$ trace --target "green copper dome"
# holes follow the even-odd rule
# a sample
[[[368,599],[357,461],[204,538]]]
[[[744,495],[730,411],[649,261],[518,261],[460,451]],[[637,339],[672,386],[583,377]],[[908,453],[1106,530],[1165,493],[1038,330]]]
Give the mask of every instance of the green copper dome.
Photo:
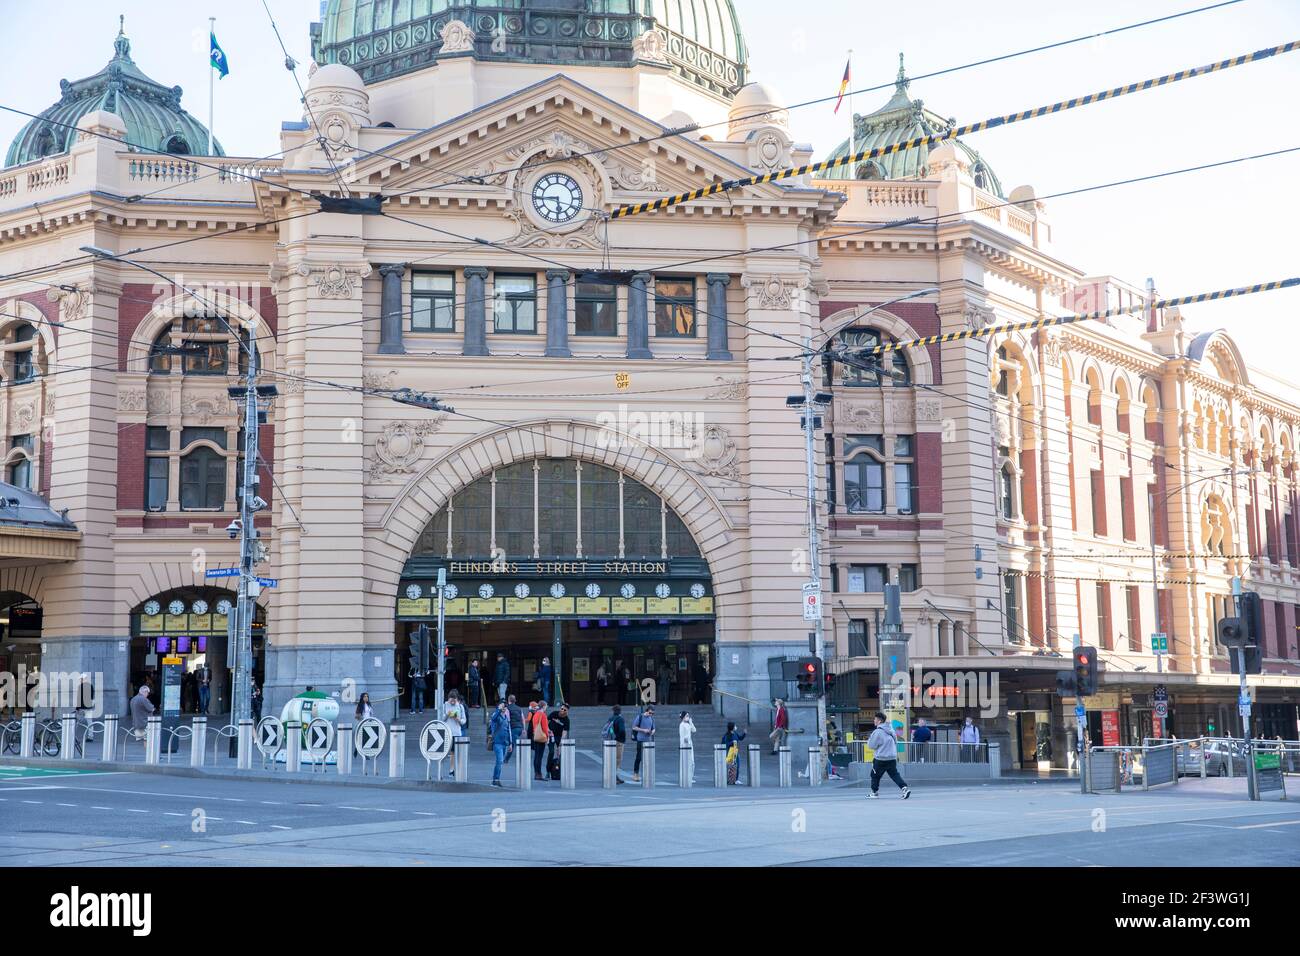
[[[130,43],[122,28],[114,41],[114,57],[98,74],[76,81],[61,80],[61,99],[22,129],[9,148],[5,166],[18,165],[68,151],[75,139],[77,125],[84,116],[95,111],[105,111],[118,115],[125,124],[128,148],[156,150],[180,154],[204,154],[207,150],[208,130],[181,107],[182,87],[166,87],[145,76],[130,57]],[[220,145],[214,141],[213,150],[216,155],[224,155]]]
[[[732,0],[329,0],[321,22],[312,26],[313,55],[318,64],[341,63],[353,68],[369,83],[420,70],[433,64],[442,53],[442,29],[453,20],[461,21],[474,32],[473,54],[477,59],[554,64],[631,65],[639,59],[633,43],[654,29],[666,40],[662,54],[672,70],[682,77],[719,95],[730,96],[745,83],[746,49]]]
[[[894,95],[882,108],[866,116],[855,115],[856,149],[851,152],[860,152],[924,136],[938,135],[953,129],[956,123],[925,108],[921,99],[913,100],[907,92],[910,82],[905,73],[901,52]],[[849,167],[840,167],[823,174],[826,179],[901,180],[924,178],[929,165],[930,147],[923,146],[865,161],[852,171]],[[959,140],[952,140],[953,145],[966,162],[978,187],[1002,197],[1002,188],[995,174],[980,154]],[[837,159],[851,154],[850,143],[846,140],[828,158]]]

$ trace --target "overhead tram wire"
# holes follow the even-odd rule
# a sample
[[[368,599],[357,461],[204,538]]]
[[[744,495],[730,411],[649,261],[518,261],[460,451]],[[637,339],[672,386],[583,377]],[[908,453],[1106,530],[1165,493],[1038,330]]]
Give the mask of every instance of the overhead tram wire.
[[[614,220],[670,208],[685,203],[755,185],[767,184],[860,163],[872,159],[925,146],[932,146],[969,134],[1034,119],[1117,98],[1252,63],[1300,49],[1300,39],[1198,67],[1192,68],[1027,110],[1002,115],[953,128],[945,132],[880,146],[842,157],[768,173],[724,181],[683,193],[640,203],[627,204],[612,211],[609,216]]]
[[[1224,0],[1220,2],[1114,28],[986,58],[910,77],[912,82],[946,75],[989,64],[1010,60],[1023,56],[1063,47],[1234,5],[1244,0]],[[733,120],[727,120],[672,129],[656,135],[638,138],[629,142],[572,154],[567,158],[578,159],[618,151],[667,139],[681,137],[700,130],[729,125]],[[744,115],[736,118],[735,122],[744,122],[798,109],[833,102],[840,98],[837,94]],[[447,186],[473,181],[473,177],[459,177],[451,181],[391,194],[388,198],[397,198]],[[891,81],[853,91],[850,95],[859,95],[892,88],[896,81]],[[493,175],[521,171],[527,166],[516,166],[493,171]],[[433,128],[426,128],[413,135],[428,133]]]

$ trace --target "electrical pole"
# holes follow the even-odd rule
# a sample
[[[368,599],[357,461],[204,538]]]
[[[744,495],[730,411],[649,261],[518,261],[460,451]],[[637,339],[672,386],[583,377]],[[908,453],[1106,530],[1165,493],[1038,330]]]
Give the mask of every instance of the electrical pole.
[[[817,496],[817,478],[815,456],[815,411],[820,407],[814,381],[814,352],[810,335],[803,338],[804,353],[802,371],[803,401],[808,509],[808,543],[809,587],[817,596],[817,612],[814,622],[813,656],[819,660],[821,674],[825,674],[825,654],[824,631],[820,593],[822,579],[821,568],[821,550]],[[823,686],[817,689],[817,735],[829,747],[829,740],[825,740],[827,715],[823,675]],[[809,773],[821,773],[821,768],[809,767]]]
[[[446,577],[447,573],[446,568],[440,568],[438,572],[437,587],[438,602],[437,619],[437,651],[438,657],[435,702],[436,706],[435,713],[441,718],[442,709],[444,701],[445,665],[445,591],[447,584]]]

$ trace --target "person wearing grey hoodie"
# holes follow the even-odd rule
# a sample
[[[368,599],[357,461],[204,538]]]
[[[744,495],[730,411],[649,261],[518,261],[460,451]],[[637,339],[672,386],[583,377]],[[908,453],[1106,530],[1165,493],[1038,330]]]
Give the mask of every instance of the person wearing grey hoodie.
[[[867,745],[874,753],[872,765],[870,798],[877,799],[881,776],[888,775],[899,788],[903,799],[908,799],[911,792],[897,768],[897,740],[891,724],[884,713],[878,712],[875,716],[875,729],[869,737]]]

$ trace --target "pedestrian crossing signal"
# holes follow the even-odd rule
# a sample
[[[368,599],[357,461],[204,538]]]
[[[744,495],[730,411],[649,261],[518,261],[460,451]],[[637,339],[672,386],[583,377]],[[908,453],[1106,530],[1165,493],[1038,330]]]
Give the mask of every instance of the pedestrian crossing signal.
[[[1097,679],[1098,675],[1097,652],[1096,648],[1081,646],[1074,649],[1074,680],[1076,696],[1080,697],[1091,696],[1097,693]]]

